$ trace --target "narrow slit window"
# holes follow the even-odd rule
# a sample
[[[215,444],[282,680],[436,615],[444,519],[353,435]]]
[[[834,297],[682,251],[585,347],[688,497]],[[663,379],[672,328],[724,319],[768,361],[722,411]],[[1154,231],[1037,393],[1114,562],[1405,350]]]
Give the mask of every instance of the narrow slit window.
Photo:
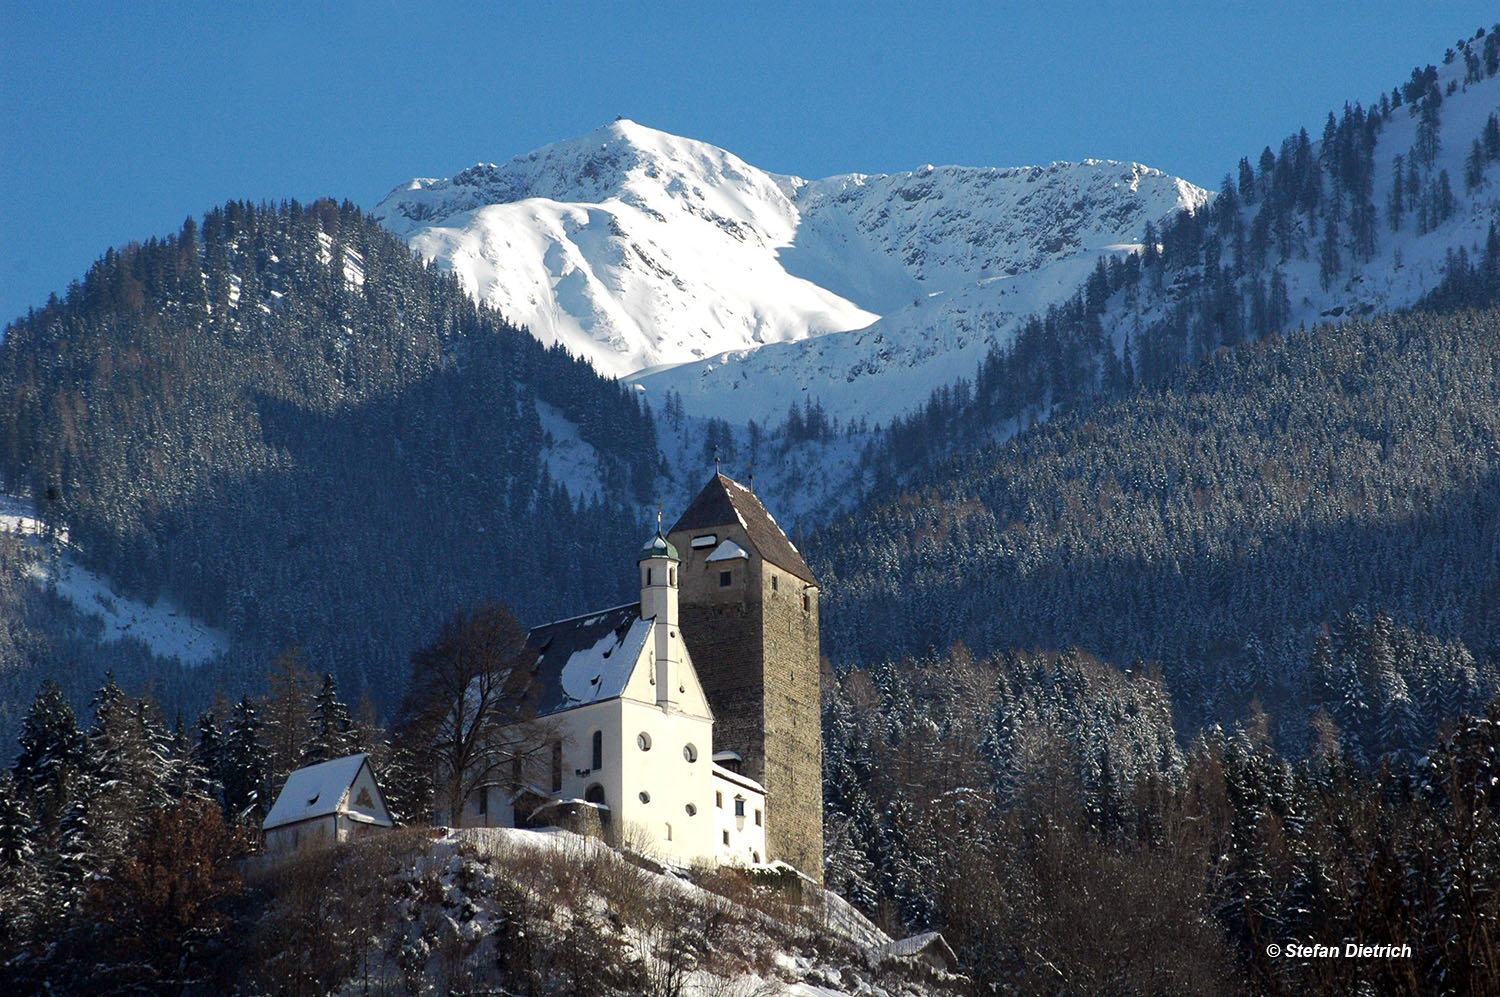
[[[595,771],[602,769],[602,760],[603,750],[602,731],[595,731],[592,736],[592,767]]]
[[[551,785],[552,791],[556,792],[562,790],[563,772],[563,761],[562,742],[554,741],[552,747]]]

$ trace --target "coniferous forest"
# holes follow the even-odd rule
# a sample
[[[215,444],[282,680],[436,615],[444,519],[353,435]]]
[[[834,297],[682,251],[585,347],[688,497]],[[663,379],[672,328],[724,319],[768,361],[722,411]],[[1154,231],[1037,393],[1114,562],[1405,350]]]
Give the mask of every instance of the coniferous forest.
[[[1195,368],[1116,403],[1059,417],[1006,444],[989,446],[941,467],[908,492],[816,535],[812,544],[828,594],[824,644],[834,661],[869,661],[890,653],[922,654],[961,638],[978,652],[1077,646],[1114,663],[1157,662],[1175,694],[1183,734],[1240,716],[1253,696],[1279,717],[1276,734],[1297,739],[1303,709],[1349,703],[1347,731],[1373,762],[1385,751],[1423,744],[1455,709],[1479,709],[1495,693],[1493,663],[1500,654],[1500,601],[1495,564],[1500,556],[1500,448],[1500,312],[1418,313],[1327,326],[1216,354]],[[1406,733],[1375,728],[1390,721]]]
[[[0,347],[0,397],[8,414],[0,431],[0,482],[35,497],[41,519],[67,530],[90,564],[147,601],[168,595],[191,614],[236,635],[234,658],[219,671],[228,684],[289,647],[388,708],[400,699],[406,657],[424,632],[459,605],[502,597],[528,620],[571,607],[624,601],[620,576],[579,569],[590,549],[631,550],[641,528],[634,513],[648,495],[657,460],[653,423],[633,397],[580,362],[475,307],[451,278],[414,261],[408,248],[350,205],[322,201],[306,206],[231,203],[168,238],[110,251],[66,294],[10,326]],[[559,411],[602,456],[604,476],[593,504],[573,497],[548,476],[539,404]]]

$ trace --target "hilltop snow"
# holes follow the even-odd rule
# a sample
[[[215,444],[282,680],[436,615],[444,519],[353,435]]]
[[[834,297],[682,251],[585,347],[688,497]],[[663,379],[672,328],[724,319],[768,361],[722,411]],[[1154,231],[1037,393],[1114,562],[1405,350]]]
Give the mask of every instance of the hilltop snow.
[[[453,270],[469,291],[548,343],[561,343],[608,374],[633,376],[654,402],[668,389],[679,392],[689,414],[745,421],[779,419],[806,392],[824,398],[841,417],[882,419],[924,399],[929,389],[971,372],[992,342],[1007,335],[1012,321],[1074,292],[1100,254],[1137,243],[1146,223],[1207,202],[1205,190],[1141,165],[1098,161],[1014,169],[927,166],[893,176],[852,174],[814,181],[763,172],[722,149],[620,119],[603,129],[520,156],[503,165],[479,165],[443,180],[417,179],[391,192],[374,214],[428,259]]]

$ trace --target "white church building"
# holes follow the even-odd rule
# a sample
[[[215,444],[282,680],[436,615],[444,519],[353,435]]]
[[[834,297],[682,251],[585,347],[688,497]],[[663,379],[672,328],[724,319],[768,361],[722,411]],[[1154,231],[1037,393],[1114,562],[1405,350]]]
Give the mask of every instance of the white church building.
[[[679,627],[679,553],[659,531],[638,557],[641,602],[538,626],[527,637],[537,656],[538,712],[544,719],[550,742],[540,765],[523,771],[518,760],[508,785],[488,786],[465,804],[464,825],[531,826],[564,823],[562,815],[596,816],[607,837],[676,862],[711,861],[743,865],[768,861],[765,830],[766,792],[760,783],[737,772],[739,757],[733,752],[714,753],[714,714]]]

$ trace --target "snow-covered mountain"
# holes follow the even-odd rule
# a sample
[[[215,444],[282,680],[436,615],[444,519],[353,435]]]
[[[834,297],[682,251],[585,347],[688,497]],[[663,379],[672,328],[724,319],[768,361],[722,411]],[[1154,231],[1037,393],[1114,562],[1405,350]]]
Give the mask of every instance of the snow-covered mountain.
[[[844,418],[886,418],[957,376],[967,375],[1013,321],[1073,293],[1102,252],[1125,250],[1137,243],[1146,223],[1207,202],[1208,194],[1187,182],[1140,165],[1097,161],[1012,169],[925,166],[913,172],[873,176],[853,174],[815,181],[763,172],[721,149],[621,120],[582,137],[543,148],[500,165],[477,165],[447,180],[414,180],[392,192],[374,213],[430,260],[452,269],[470,292],[549,343],[560,342],[607,374],[631,375],[654,397],[676,390],[689,414],[738,421],[780,419],[791,403],[811,393]]]
[[[646,128],[624,119],[577,139],[552,145],[498,166],[479,164],[447,180],[415,180],[390,194],[373,213],[423,254],[456,272],[472,295],[529,328],[544,343],[560,343],[604,373],[622,376],[654,365],[683,363],[720,352],[864,326],[878,317],[842,296],[788,270],[777,255],[795,240],[799,218],[792,182],[756,169],[719,148]]]

